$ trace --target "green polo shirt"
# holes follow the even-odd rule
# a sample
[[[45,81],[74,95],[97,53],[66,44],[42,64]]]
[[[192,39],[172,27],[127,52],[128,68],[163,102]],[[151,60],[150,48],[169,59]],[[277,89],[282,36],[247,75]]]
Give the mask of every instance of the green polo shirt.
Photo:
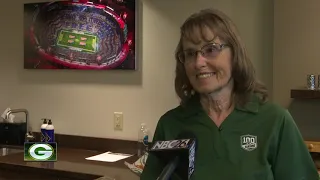
[[[253,95],[250,101],[243,107],[236,107],[230,115],[225,120],[218,128],[203,109],[200,104],[199,97],[195,95],[187,104],[185,107],[179,106],[169,111],[162,116],[158,122],[154,136],[153,142],[161,140],[172,140],[182,131],[191,131],[197,136],[198,148],[196,153],[195,166],[195,170],[191,180],[319,180],[319,175],[302,137],[293,119],[287,110],[269,102],[261,104],[257,96]],[[140,180],[156,180],[165,165],[162,161],[152,154],[149,154],[145,167],[141,175]],[[171,180],[181,180],[176,174]]]

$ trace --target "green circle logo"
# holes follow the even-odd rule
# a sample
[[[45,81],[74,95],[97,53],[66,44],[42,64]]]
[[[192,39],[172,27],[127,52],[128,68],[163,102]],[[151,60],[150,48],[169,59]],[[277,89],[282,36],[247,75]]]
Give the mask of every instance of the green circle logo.
[[[28,150],[28,152],[31,158],[33,158],[35,160],[40,160],[42,161],[50,159],[53,155],[54,154],[54,150],[52,146],[48,144],[33,144]]]

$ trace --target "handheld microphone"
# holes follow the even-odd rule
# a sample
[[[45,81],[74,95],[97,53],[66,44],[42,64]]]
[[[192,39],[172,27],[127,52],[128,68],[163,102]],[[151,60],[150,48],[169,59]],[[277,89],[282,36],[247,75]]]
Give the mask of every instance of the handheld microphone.
[[[183,179],[190,179],[194,171],[195,156],[196,146],[196,137],[193,133],[189,132],[184,132],[179,134],[175,140],[161,141],[156,141],[152,147],[149,152],[157,155],[160,159],[164,160],[167,164],[157,179],[158,180],[169,180],[175,171]]]

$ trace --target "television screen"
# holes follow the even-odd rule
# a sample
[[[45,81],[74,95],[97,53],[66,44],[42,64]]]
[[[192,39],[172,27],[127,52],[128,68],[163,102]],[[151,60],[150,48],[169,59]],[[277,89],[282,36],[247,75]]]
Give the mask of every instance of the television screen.
[[[135,0],[98,0],[92,1],[82,0],[62,1],[42,3],[30,3],[24,4],[24,69],[70,69],[93,70],[112,70],[116,69],[129,70],[136,70],[136,64],[135,36],[136,26],[136,5]]]

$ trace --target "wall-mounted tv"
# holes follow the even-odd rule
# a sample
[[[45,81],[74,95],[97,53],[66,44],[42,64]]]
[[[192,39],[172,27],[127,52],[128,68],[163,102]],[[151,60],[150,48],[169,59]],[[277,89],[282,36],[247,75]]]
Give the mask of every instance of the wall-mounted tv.
[[[135,0],[93,0],[89,1],[85,0],[71,0],[67,1],[61,1],[41,3],[30,3],[24,4],[24,69],[68,69],[91,70],[113,70],[117,69],[128,70],[136,70],[136,13],[137,9]]]

